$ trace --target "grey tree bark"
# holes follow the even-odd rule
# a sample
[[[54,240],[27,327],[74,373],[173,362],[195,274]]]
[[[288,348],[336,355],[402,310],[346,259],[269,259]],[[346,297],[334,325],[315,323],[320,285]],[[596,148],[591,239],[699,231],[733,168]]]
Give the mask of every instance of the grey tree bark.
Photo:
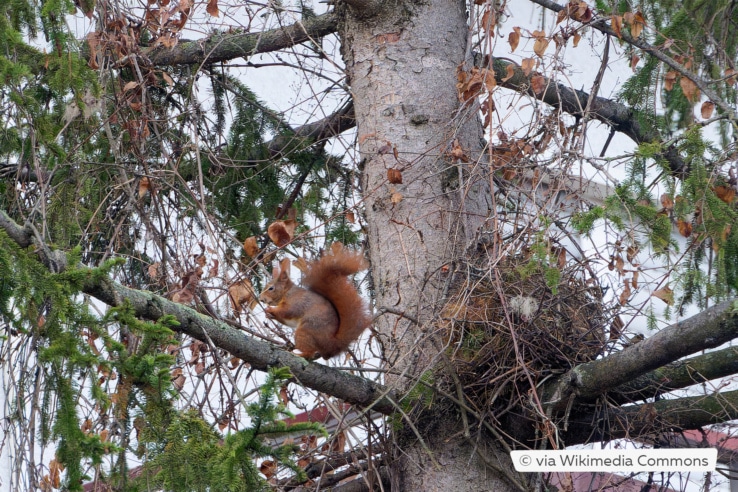
[[[482,127],[474,109],[462,106],[457,95],[455,69],[471,59],[467,43],[468,31],[465,2],[444,0],[428,2],[388,2],[368,15],[366,10],[343,7],[339,24],[343,52],[354,102],[363,177],[363,186],[376,304],[378,329],[391,373],[386,383],[406,392],[426,370],[442,362],[443,351],[433,336],[432,321],[442,305],[445,267],[465,251],[491,207],[483,163],[475,161],[482,153]],[[505,455],[493,446],[483,450],[464,438],[457,412],[434,409],[432,417],[419,420],[415,431],[398,432],[402,450],[393,464],[393,490],[455,490],[459,491],[514,490],[501,471],[510,468]],[[470,161],[450,158],[449,152],[457,141]],[[388,178],[388,169],[401,172],[402,184]]]

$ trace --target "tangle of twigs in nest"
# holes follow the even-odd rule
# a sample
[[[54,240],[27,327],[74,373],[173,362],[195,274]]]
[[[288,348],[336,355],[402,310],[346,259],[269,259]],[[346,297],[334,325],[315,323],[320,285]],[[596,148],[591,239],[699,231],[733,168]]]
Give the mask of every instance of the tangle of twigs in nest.
[[[474,258],[458,269],[453,292],[442,313],[441,328],[448,346],[451,363],[464,390],[465,396],[479,408],[491,408],[502,402],[509,409],[515,394],[525,397],[532,382],[537,382],[552,372],[560,372],[598,357],[605,345],[606,317],[602,300],[602,292],[596,279],[589,278],[581,264],[555,270],[522,256],[507,256],[490,268],[486,258]]]

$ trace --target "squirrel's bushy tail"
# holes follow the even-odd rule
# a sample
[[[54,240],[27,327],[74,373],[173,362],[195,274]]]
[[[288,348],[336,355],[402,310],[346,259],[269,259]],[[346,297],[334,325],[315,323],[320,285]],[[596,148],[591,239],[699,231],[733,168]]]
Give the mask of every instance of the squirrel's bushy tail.
[[[339,327],[333,338],[335,342],[332,347],[324,347],[323,350],[331,353],[320,353],[327,359],[334,356],[347,349],[349,345],[359,337],[364,330],[370,325],[372,320],[367,303],[360,297],[354,285],[348,277],[368,267],[368,263],[361,252],[348,250],[341,242],[331,244],[330,251],[320,258],[309,263],[306,273],[302,280],[302,285],[328,299],[336,309],[339,319]]]

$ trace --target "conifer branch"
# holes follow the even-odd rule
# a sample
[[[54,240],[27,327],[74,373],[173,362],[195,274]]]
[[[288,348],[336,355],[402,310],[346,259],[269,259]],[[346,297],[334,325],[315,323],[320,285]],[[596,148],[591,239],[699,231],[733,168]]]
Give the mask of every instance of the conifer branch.
[[[265,371],[274,367],[287,367],[299,383],[314,390],[334,396],[347,402],[385,414],[393,413],[398,404],[392,391],[367,379],[306,360],[276,346],[249,336],[223,322],[204,315],[187,306],[169,300],[150,292],[129,288],[91,269],[85,269],[89,272],[82,288],[83,292],[112,307],[130,305],[138,318],[155,321],[167,315],[172,316],[180,323],[175,329],[205,343],[211,340],[218,347],[241,359],[255,369]],[[51,250],[52,255],[44,254],[49,248],[44,244],[37,244],[40,239],[16,222],[0,209],[0,228],[21,247],[27,247],[34,243],[39,253],[39,260],[52,271],[59,272],[59,265],[53,259],[64,254],[58,250]]]
[[[717,105],[732,120],[736,119],[735,109],[729,104],[716,92],[708,85],[712,82],[703,79],[666,54],[662,49],[652,45],[640,37],[635,39],[626,29],[616,33],[607,23],[608,17],[599,17],[585,24],[607,35],[614,36],[620,40],[638,48],[651,55],[680,74],[682,76],[692,81],[708,99]],[[551,0],[531,0],[532,2],[557,13],[565,9],[567,7],[558,4]]]

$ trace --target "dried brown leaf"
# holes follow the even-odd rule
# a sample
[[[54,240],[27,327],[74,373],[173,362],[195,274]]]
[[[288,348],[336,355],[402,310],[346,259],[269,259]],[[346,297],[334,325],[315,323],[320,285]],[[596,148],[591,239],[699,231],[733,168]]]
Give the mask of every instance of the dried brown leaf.
[[[533,50],[536,55],[542,58],[548,46],[550,41],[546,38],[542,37],[538,37],[534,43]]]
[[[581,36],[578,31],[576,32],[575,32],[572,38],[573,40],[573,47],[577,47],[581,39]]]
[[[611,20],[611,25],[613,30],[619,39],[623,38],[622,37],[622,33],[623,17],[618,15],[612,15]]]
[[[229,296],[234,312],[240,312],[247,306],[252,309],[256,303],[255,291],[252,284],[247,278],[243,278],[242,280],[231,285],[228,289]]]
[[[514,68],[513,64],[508,64],[506,68],[506,75],[502,80],[503,83],[510,79],[514,76],[515,70],[515,66]]]
[[[688,238],[692,235],[692,227],[691,223],[686,221],[682,219],[677,219],[677,227],[679,232],[683,237]]]
[[[624,272],[624,261],[621,255],[619,253],[615,258],[615,270],[622,276]]]
[[[526,76],[529,76],[531,72],[535,67],[536,63],[536,59],[534,58],[525,58],[521,60],[521,67],[523,71]]]
[[[699,98],[699,91],[695,83],[690,79],[686,77],[681,77],[679,81],[680,86],[686,98],[692,103],[696,102]]]
[[[244,250],[249,257],[254,258],[258,255],[259,249],[257,242],[256,236],[252,236],[245,239],[243,243]]]
[[[511,52],[514,52],[518,47],[521,35],[520,32],[520,27],[513,27],[513,31],[508,35],[508,42],[511,47]]]
[[[206,12],[213,17],[219,17],[218,0],[208,0],[208,2],[206,8]]]
[[[715,108],[715,104],[713,102],[709,101],[705,101],[701,106],[701,115],[703,119],[707,119],[711,118]]]
[[[630,279],[625,279],[624,282],[624,288],[619,298],[620,305],[623,306],[627,303],[630,296],[632,292],[631,290],[630,283]]]
[[[284,220],[276,221],[269,225],[267,233],[272,242],[279,247],[283,247],[292,241],[298,223],[292,219]]]
[[[633,264],[636,259],[639,252],[639,249],[637,245],[629,245],[626,251],[626,257],[627,261],[631,264]]]
[[[402,184],[402,173],[399,169],[391,168],[387,170],[387,178],[390,183],[395,184]]]
[[[557,15],[556,24],[560,23],[568,17],[568,11],[567,9],[563,9],[559,11]]]
[[[494,9],[486,8],[482,16],[481,21],[481,25],[482,29],[486,32],[488,36],[494,36],[494,29],[497,23],[496,13]]]
[[[667,285],[662,288],[657,290],[652,293],[652,296],[662,300],[668,305],[674,305],[674,297],[673,290]]]
[[[540,94],[544,91],[546,84],[546,80],[542,75],[536,75],[531,78],[531,87],[536,94]]]
[[[640,61],[640,57],[636,53],[632,53],[630,65],[632,71],[635,72],[635,70],[639,61]]]
[[[646,24],[645,19],[642,12],[638,11],[635,15],[632,25],[630,27],[631,34],[633,38],[638,38],[641,34]]]
[[[714,186],[712,190],[719,199],[728,204],[731,204],[734,200],[736,193],[735,189],[731,187],[723,185]]]

